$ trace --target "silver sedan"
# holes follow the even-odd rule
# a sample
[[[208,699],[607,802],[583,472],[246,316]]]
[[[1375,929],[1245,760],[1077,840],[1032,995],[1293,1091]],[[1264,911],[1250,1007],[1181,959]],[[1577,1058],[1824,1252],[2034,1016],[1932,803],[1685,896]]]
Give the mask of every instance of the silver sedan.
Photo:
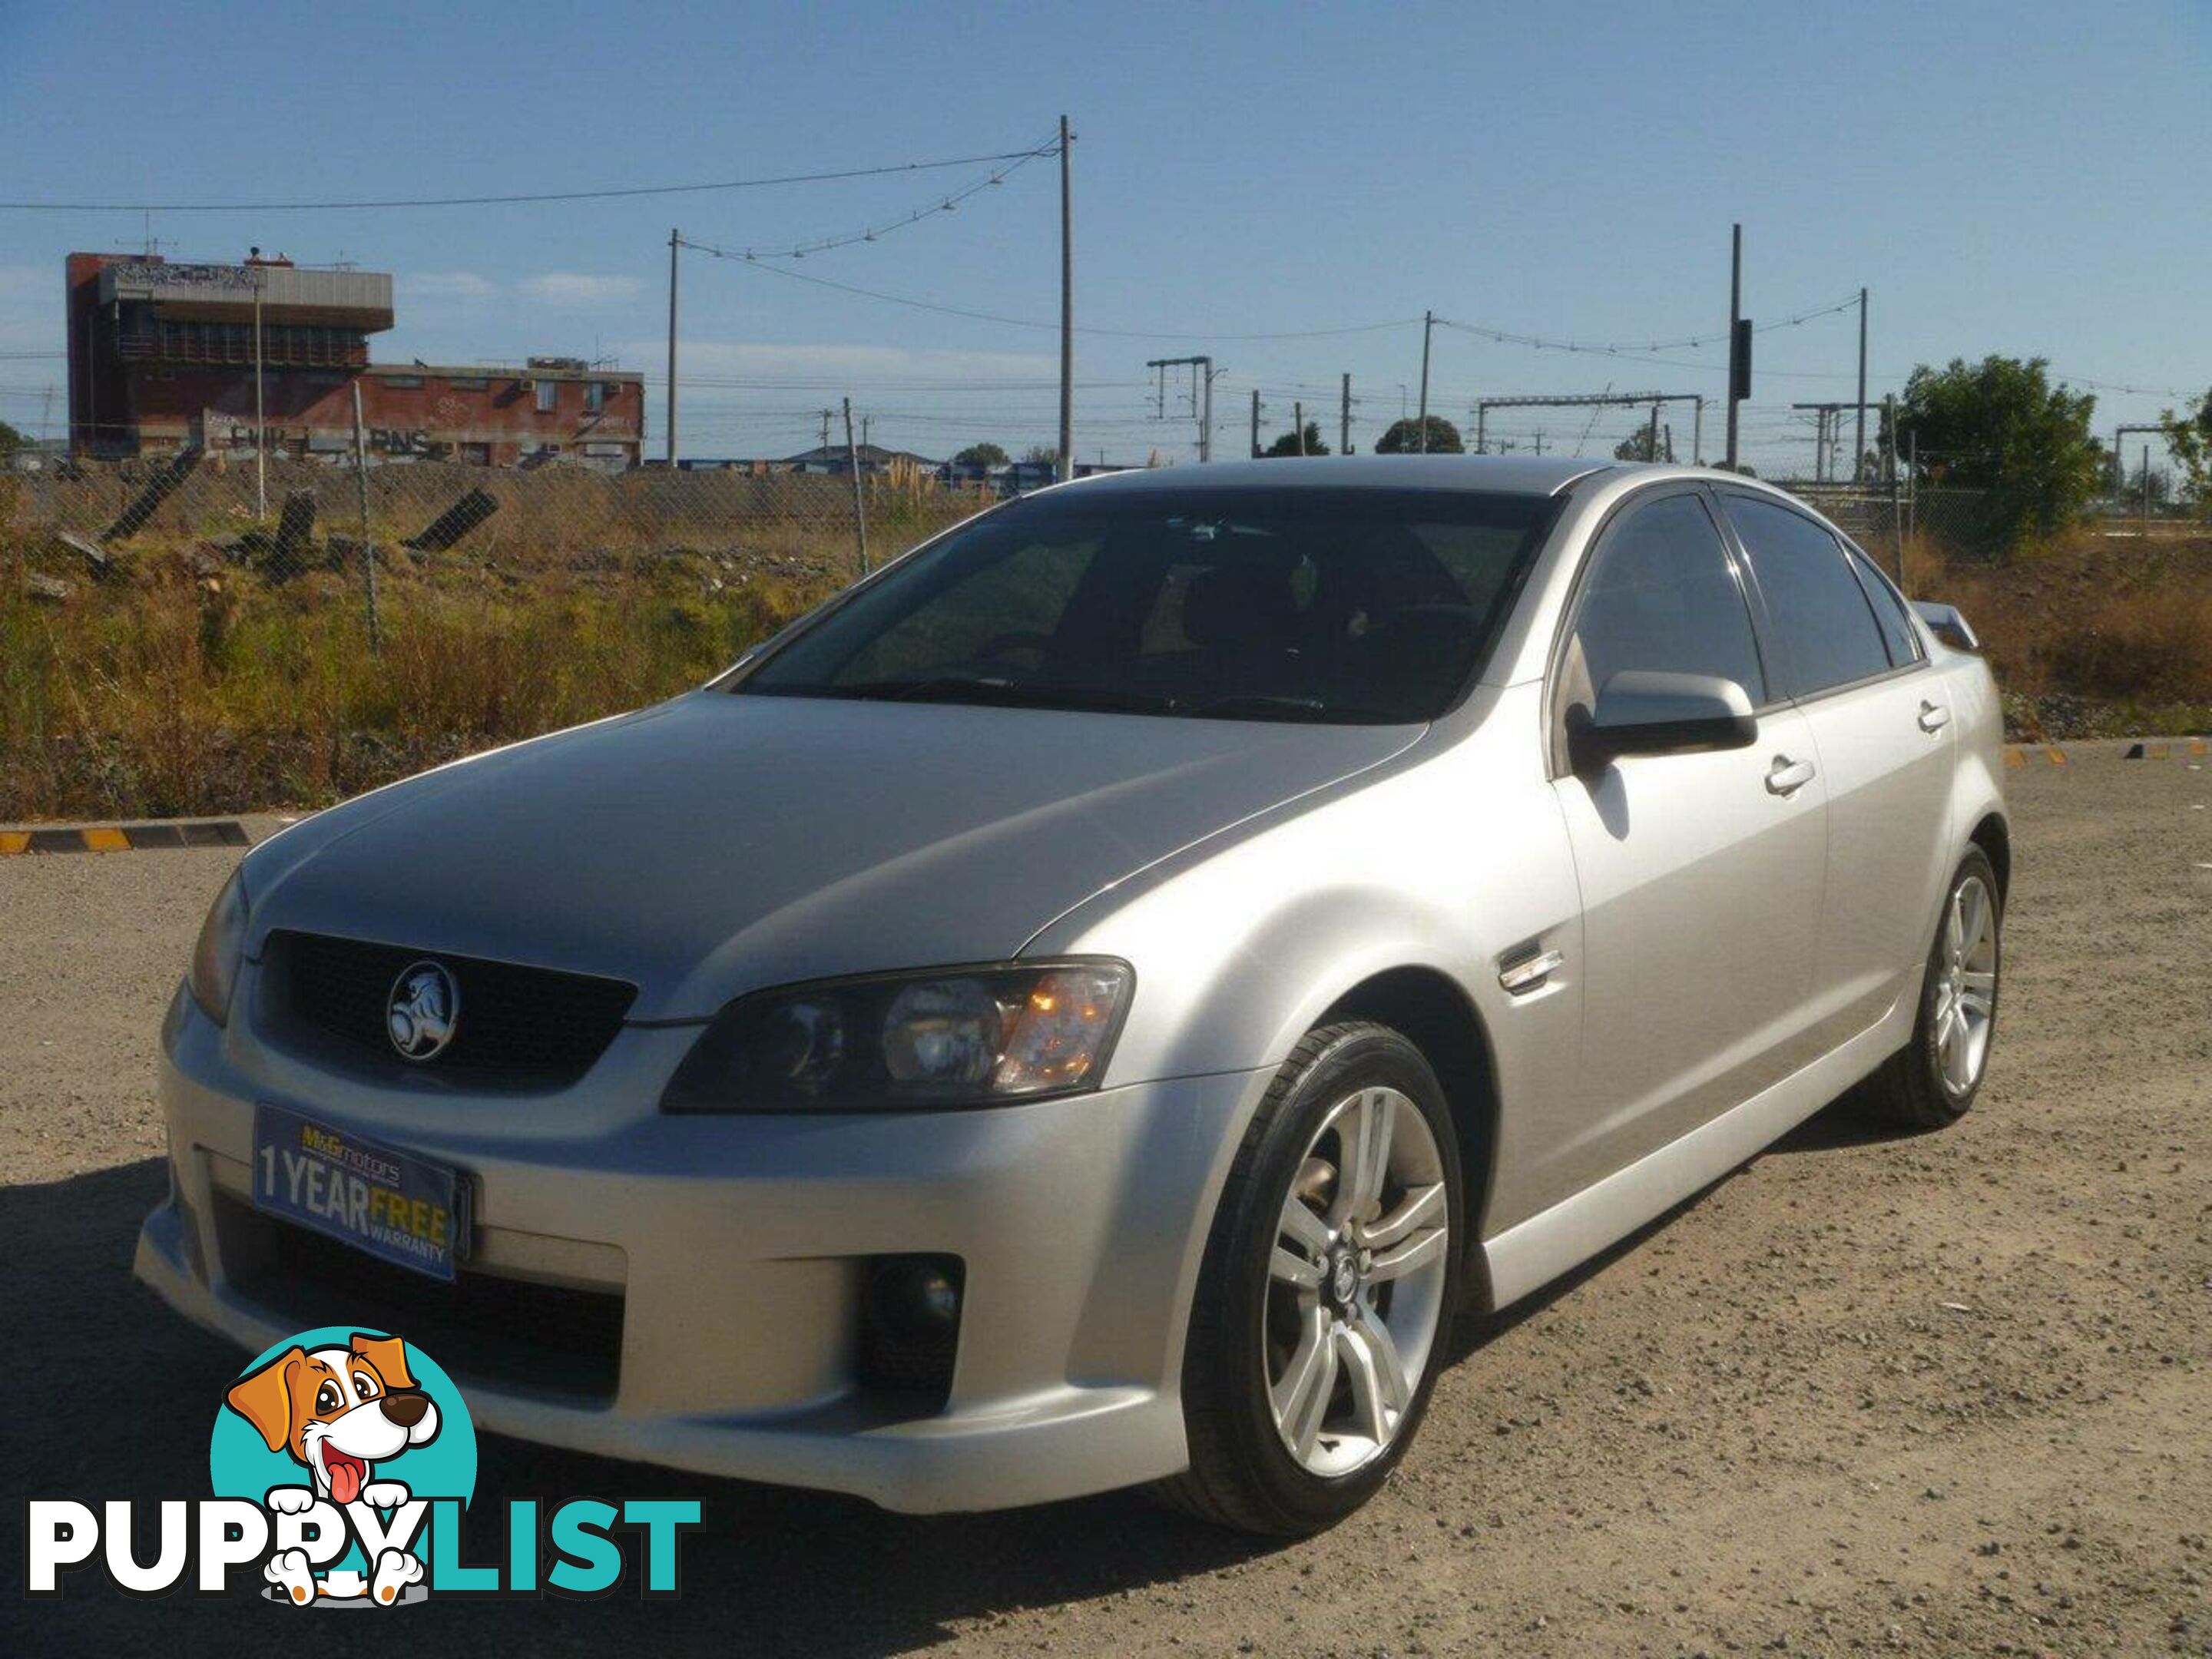
[[[400,1331],[460,1376],[479,1421],[525,1438],[706,1472],[848,1491],[915,1511],[1018,1504],[1144,1482],[1201,1515],[1266,1533],[1310,1532],[1358,1507],[1406,1454],[1448,1350],[1453,1314],[1523,1298],[1737,1164],[1851,1086],[1893,1122],[1933,1127],[1972,1105],[1994,1031],[2008,855],[1996,690],[1956,613],[1909,604],[1862,550],[1803,505],[1745,477],[1689,469],[1436,457],[1271,461],[1121,475],[1051,489],[971,520],[843,593],[693,694],[447,767],[321,813],[253,850],[214,908],[163,1030],[172,1194],[144,1224],[137,1271],[185,1315],[250,1346],[333,1321]]]

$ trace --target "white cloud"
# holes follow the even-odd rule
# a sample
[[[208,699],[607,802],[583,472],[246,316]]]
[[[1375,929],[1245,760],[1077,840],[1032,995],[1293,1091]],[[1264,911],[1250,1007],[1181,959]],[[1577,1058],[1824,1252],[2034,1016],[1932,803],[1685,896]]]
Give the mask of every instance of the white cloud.
[[[407,297],[434,301],[484,301],[495,297],[500,292],[498,283],[479,273],[466,270],[414,273],[401,277],[401,285]]]
[[[575,308],[617,303],[632,298],[640,291],[641,283],[635,277],[558,271],[540,274],[523,279],[518,287],[525,296],[550,306]]]
[[[832,383],[860,388],[911,380],[926,382],[1032,380],[1051,382],[1057,374],[1057,359],[1048,354],[945,349],[917,349],[883,345],[785,344],[684,339],[679,341],[680,371],[684,377],[735,378]],[[665,338],[624,341],[617,347],[624,362],[653,362],[665,351]]]

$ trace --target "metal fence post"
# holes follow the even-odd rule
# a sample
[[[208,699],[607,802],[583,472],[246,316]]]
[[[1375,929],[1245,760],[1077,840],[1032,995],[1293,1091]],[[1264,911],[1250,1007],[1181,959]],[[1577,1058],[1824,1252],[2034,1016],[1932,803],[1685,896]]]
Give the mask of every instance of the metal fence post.
[[[856,538],[860,574],[865,576],[871,570],[867,546],[864,492],[860,458],[854,437],[854,425],[849,396],[843,398],[843,421],[848,445],[848,462],[852,473]]]
[[[378,603],[374,550],[370,532],[365,443],[360,385],[357,376],[351,383],[351,399],[357,500],[360,520],[361,554],[363,568],[368,641],[372,654],[380,654],[380,629]]]

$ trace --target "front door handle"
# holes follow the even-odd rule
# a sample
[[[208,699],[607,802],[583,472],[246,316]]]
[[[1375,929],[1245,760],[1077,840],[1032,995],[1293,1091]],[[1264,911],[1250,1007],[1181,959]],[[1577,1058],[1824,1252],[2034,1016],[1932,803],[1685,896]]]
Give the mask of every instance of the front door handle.
[[[1795,761],[1785,756],[1777,756],[1765,778],[1765,786],[1769,792],[1778,796],[1789,796],[1813,780],[1815,775],[1815,767],[1810,760]]]
[[[1948,709],[1924,699],[1921,703],[1917,719],[1919,726],[1924,732],[1935,733],[1948,723],[1950,717]]]

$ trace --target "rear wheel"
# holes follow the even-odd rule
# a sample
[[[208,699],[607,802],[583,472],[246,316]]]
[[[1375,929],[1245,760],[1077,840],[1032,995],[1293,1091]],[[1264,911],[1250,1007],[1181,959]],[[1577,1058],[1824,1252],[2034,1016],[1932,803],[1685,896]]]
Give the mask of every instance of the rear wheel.
[[[1360,1024],[1322,1028],[1306,1037],[1274,1080],[1241,1146],[1217,1214],[1194,1308],[1182,1380],[1191,1468],[1160,1489],[1178,1507],[1242,1530],[1294,1536],[1322,1529],[1354,1511],[1381,1486],[1415,1433],[1441,1364],[1459,1286],[1462,1182],[1449,1110],[1433,1071],[1410,1042],[1384,1026]]]
[[[1927,965],[1913,1038],[1873,1079],[1868,1092],[1869,1109],[1882,1120],[1903,1127],[1945,1127],[1969,1110],[1982,1083],[1995,1035],[2001,963],[2002,906],[1996,877],[1987,856],[1977,847],[1962,860],[1949,885]]]

